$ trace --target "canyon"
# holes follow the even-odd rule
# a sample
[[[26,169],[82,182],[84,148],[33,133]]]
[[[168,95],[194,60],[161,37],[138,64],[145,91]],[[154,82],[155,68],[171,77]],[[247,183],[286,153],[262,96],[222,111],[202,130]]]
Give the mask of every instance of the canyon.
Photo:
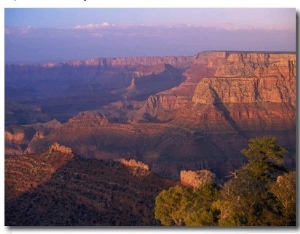
[[[43,64],[6,64],[5,69],[5,154],[7,158],[43,153],[55,142],[70,148],[73,154],[86,159],[113,161],[121,158],[138,160],[146,164],[151,172],[168,179],[179,180],[181,170],[210,170],[223,180],[231,172],[245,163],[245,158],[240,151],[247,146],[248,138],[266,136],[275,136],[281,145],[287,148],[289,152],[285,157],[286,167],[295,168],[296,156],[296,53],[286,52],[205,51],[192,56],[172,57],[106,58]]]

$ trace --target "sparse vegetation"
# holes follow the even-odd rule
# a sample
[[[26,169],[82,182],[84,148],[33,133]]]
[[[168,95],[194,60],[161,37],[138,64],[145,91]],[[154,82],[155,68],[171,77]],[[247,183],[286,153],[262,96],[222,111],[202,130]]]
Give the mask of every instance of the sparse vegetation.
[[[116,161],[106,161],[94,159],[85,159],[69,154],[50,150],[42,154],[23,156],[18,156],[6,159],[5,189],[6,193],[5,208],[5,225],[14,226],[95,226],[152,226],[161,225],[155,220],[153,211],[155,198],[160,191],[174,185],[175,182],[161,178],[148,171],[140,176],[141,172],[132,174],[132,169]]]

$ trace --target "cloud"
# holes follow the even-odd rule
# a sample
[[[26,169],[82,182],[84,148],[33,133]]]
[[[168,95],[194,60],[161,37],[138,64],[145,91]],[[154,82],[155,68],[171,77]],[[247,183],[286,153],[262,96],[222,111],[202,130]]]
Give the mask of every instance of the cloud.
[[[92,32],[92,36],[99,38],[103,37],[103,35],[98,32],[94,32],[93,34]]]
[[[205,27],[190,25],[153,26],[155,25],[139,26],[133,25],[125,27],[121,25],[113,25],[105,22],[100,24],[89,24],[72,28],[5,28],[5,59],[10,62],[19,61],[23,62],[30,61],[55,61],[60,60],[93,58],[101,56],[104,57],[157,56],[178,55],[192,55],[204,50],[271,50],[294,51],[296,47],[296,33],[293,31],[280,31],[273,29],[265,30],[248,27],[238,28],[235,24],[225,23],[216,27]]]
[[[29,26],[30,27],[22,28],[20,32],[23,34],[28,34],[30,31],[31,27]]]
[[[225,24],[219,28],[223,29],[228,30],[228,31],[241,30],[241,27],[231,23],[227,23]]]
[[[111,28],[111,27],[115,28],[133,30],[138,28],[142,30],[153,29],[153,30],[162,29],[160,30],[169,29],[185,29],[189,28],[197,30],[208,29],[222,30],[231,31],[253,31],[257,30],[262,31],[295,31],[295,28],[287,27],[276,27],[269,25],[258,25],[250,24],[244,23],[246,24],[239,24],[230,22],[222,23],[224,24],[213,25],[209,26],[200,24],[189,24],[181,23],[165,25],[156,24],[158,25],[148,24],[133,25],[131,24],[118,24],[120,25],[110,24],[106,22],[105,23],[99,24],[94,24],[93,27],[88,25],[84,26],[80,26],[78,27],[84,28],[88,28],[88,26],[94,29],[103,28],[108,27],[106,28]]]
[[[114,25],[107,22],[104,22],[100,24],[92,24],[92,23],[85,25],[78,25],[73,28],[75,29],[96,29],[110,27],[114,26]]]
[[[244,24],[240,24],[240,25],[232,23],[226,22],[228,23],[221,24],[212,28],[223,30],[232,31],[258,31],[256,30],[263,31],[294,31],[296,30],[290,27],[277,27],[265,25],[261,26],[262,25]]]
[[[107,22],[105,22],[100,25],[103,27],[107,27],[111,25]]]

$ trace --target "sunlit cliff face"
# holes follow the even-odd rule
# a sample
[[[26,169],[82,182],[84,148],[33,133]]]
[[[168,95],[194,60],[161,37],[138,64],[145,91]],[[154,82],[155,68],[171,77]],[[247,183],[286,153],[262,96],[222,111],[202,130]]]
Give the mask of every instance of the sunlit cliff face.
[[[116,159],[125,156],[146,162],[154,172],[169,178],[178,178],[180,169],[195,170],[207,168],[222,176],[242,164],[244,159],[239,150],[246,146],[248,138],[267,135],[275,135],[282,144],[289,148],[292,156],[295,151],[295,143],[296,55],[292,53],[240,52],[202,52],[193,56],[181,57],[143,57],[107,59],[103,58],[42,65],[6,65],[6,155],[42,152],[54,142],[58,142],[72,148],[76,154],[86,157],[105,159]],[[15,124],[25,125],[16,129]],[[288,163],[293,164],[291,156]]]

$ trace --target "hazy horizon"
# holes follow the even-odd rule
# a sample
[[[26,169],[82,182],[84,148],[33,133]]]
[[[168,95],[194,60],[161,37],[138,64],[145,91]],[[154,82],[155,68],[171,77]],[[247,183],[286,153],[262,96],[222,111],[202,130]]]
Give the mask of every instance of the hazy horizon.
[[[207,8],[175,9],[168,8],[164,9],[70,9],[59,8],[47,9],[6,9],[5,10],[5,63],[29,63],[60,62],[68,60],[89,59],[101,57],[113,57],[192,56],[202,51],[267,51],[278,52],[282,51],[291,52],[296,52],[296,9],[290,8],[237,8],[211,9]]]

